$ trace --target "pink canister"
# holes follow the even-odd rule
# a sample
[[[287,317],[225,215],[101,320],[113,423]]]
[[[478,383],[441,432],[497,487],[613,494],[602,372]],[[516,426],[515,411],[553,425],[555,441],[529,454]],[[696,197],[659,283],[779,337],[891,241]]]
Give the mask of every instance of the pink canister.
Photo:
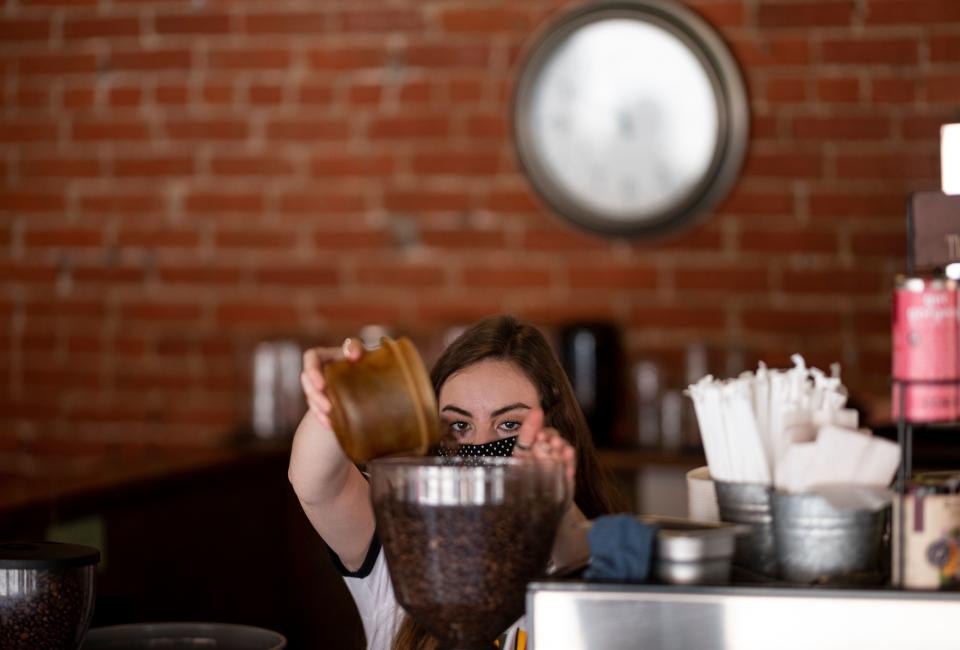
[[[960,333],[957,284],[954,280],[938,276],[915,277],[898,276],[893,297],[892,332],[893,364],[893,417],[899,418],[902,404],[904,419],[911,422],[935,422],[956,420],[960,414],[957,381],[960,377],[960,361],[958,357],[958,337]]]

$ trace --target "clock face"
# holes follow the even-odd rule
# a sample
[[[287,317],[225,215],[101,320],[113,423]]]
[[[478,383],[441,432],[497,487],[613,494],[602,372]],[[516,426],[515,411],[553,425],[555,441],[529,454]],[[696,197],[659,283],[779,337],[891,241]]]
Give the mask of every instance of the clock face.
[[[614,235],[658,234],[690,223],[728,190],[740,166],[746,139],[746,101],[742,83],[727,51],[727,68],[713,63],[719,59],[710,48],[723,48],[722,42],[693,14],[677,5],[649,0],[644,2],[593,5],[560,22],[531,52],[517,89],[515,123],[519,154],[530,179],[543,198],[562,215],[584,227]],[[678,23],[676,15],[693,22],[700,32]]]

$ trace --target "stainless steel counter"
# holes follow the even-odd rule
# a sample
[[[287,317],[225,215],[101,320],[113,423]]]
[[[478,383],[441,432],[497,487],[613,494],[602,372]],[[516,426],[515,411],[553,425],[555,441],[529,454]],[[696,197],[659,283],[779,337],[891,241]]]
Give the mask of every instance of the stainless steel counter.
[[[919,650],[960,649],[960,592],[909,592],[889,590],[857,590],[778,588],[696,587],[602,584],[573,581],[531,583],[527,596],[528,622],[533,650],[814,650]]]

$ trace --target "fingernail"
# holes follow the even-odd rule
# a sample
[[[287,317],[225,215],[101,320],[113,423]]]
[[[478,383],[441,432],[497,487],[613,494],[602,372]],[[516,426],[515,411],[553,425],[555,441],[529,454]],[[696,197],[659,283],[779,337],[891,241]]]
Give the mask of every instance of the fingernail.
[[[342,345],[342,352],[344,356],[348,356],[350,348],[351,342],[351,338],[347,337],[344,341]]]

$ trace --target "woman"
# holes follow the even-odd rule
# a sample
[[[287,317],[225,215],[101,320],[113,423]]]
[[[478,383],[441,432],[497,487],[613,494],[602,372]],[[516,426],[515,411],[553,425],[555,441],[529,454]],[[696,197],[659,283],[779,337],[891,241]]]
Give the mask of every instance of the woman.
[[[616,510],[616,502],[605,475],[600,471],[589,430],[566,377],[544,336],[535,328],[509,317],[493,317],[480,322],[455,339],[437,362],[431,374],[446,438],[460,442],[458,454],[511,455],[520,458],[554,458],[564,462],[574,498],[561,523],[551,557],[552,564],[559,567],[585,558],[588,552],[582,521]],[[301,380],[310,408],[295,436],[288,475],[306,514],[327,545],[359,609],[369,648],[406,650],[436,647],[434,641],[397,606],[377,535],[368,482],[340,449],[329,423],[330,403],[325,395],[321,364],[339,358],[358,359],[363,352],[357,343],[349,339],[341,349],[313,349],[306,352]],[[523,634],[510,629],[500,647],[515,648]]]

